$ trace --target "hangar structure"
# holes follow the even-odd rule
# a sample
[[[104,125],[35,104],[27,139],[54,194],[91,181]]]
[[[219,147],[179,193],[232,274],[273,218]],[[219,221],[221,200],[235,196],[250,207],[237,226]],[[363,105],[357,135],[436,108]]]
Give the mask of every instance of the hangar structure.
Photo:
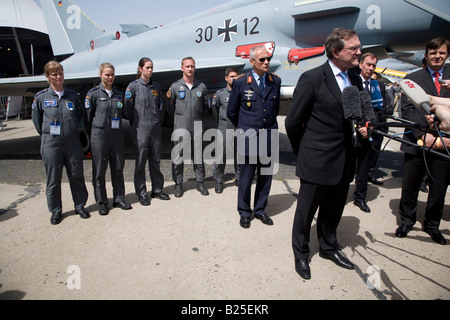
[[[42,10],[35,0],[0,0],[0,78],[39,75],[43,73],[43,68],[46,62],[55,58],[54,57]],[[13,97],[0,97],[0,117],[7,119],[7,117],[21,114],[23,101]]]

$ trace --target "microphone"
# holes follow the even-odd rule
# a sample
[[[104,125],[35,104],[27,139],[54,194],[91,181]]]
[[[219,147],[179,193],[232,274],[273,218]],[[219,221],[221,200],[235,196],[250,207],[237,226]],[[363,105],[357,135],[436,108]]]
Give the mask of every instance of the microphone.
[[[364,91],[360,91],[359,93],[360,99],[362,116],[362,120],[364,124],[365,125],[371,122],[374,122],[376,118],[373,108],[373,102],[371,97],[368,92]],[[372,136],[371,137],[372,130],[368,130],[369,137],[369,141],[373,141]]]
[[[360,97],[358,88],[355,86],[349,86],[344,88],[342,95],[343,108],[344,118],[349,121],[351,121],[353,146],[356,146],[357,142],[357,128],[358,124],[361,120],[362,115]]]
[[[365,91],[359,91],[361,107],[362,116],[362,120],[364,123],[371,122],[375,121],[376,117],[373,108],[373,106],[370,95]]]
[[[400,87],[403,92],[416,108],[424,111],[429,115],[431,114],[430,109],[431,108],[430,103],[430,99],[426,93],[418,84],[413,81],[409,79],[404,79],[399,82]]]

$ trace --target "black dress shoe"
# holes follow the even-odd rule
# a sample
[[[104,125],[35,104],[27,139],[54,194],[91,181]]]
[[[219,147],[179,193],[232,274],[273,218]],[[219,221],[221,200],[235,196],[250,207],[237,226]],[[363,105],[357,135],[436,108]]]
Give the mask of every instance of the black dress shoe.
[[[424,228],[423,231],[430,235],[433,241],[439,244],[444,245],[446,244],[446,240],[438,229]]]
[[[352,203],[355,205],[359,207],[361,211],[368,213],[372,212],[371,211],[366,202],[361,200],[356,201],[356,200]]]
[[[369,177],[368,182],[370,182],[375,185],[383,185],[383,182],[379,180],[378,180],[375,178],[370,178]]]
[[[296,259],[295,262],[295,269],[298,274],[304,279],[308,280],[311,279],[311,275],[310,268],[306,259]]]
[[[343,268],[351,270],[355,268],[353,263],[350,262],[350,261],[337,251],[333,253],[329,254],[322,251],[319,251],[319,256],[323,258],[331,260],[337,265]]]
[[[150,201],[148,197],[149,196],[140,196],[139,199],[140,204],[143,206],[148,206],[150,205]]]
[[[82,219],[86,219],[90,218],[91,214],[90,216],[90,213],[83,207],[77,210],[76,211],[77,215],[78,213]]]
[[[118,207],[122,209],[123,210],[128,210],[132,209],[132,206],[128,203],[123,200],[119,200],[121,201],[115,202],[113,203],[113,207]]]
[[[267,225],[273,225],[273,220],[265,214],[261,215],[256,215],[255,213],[255,218],[261,220],[261,222]]]
[[[197,189],[201,194],[207,196],[205,195],[209,195],[209,192],[208,191],[202,182],[198,182],[200,183],[197,183]]]
[[[102,215],[108,215],[109,213],[109,211],[108,204],[104,203],[100,203],[99,206],[99,214]]]
[[[175,185],[174,196],[178,198],[182,197],[184,192],[183,191],[182,184],[177,184]]]
[[[60,211],[57,211],[52,213],[50,221],[52,225],[56,225],[60,223],[62,220],[62,215]]]
[[[223,191],[223,183],[221,182],[216,182],[215,188],[215,192],[219,194],[221,194]]]
[[[162,200],[170,200],[170,199],[169,195],[166,194],[162,191],[158,192],[152,192],[151,195],[152,198],[158,198]]]
[[[404,223],[403,223],[396,229],[395,236],[399,238],[403,238],[407,236],[408,232],[412,229],[412,226],[410,226]]]
[[[250,227],[251,223],[251,218],[249,217],[241,217],[240,220],[240,224],[242,228],[248,229]]]

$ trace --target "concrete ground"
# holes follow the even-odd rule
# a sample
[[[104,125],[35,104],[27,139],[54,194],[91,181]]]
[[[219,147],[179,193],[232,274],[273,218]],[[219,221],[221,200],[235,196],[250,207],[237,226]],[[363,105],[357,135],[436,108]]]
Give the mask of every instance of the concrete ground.
[[[249,230],[241,229],[236,208],[237,191],[227,166],[228,178],[223,194],[216,194],[210,173],[212,165],[207,166],[209,196],[203,196],[197,191],[190,164],[186,166],[185,195],[175,199],[170,173],[170,159],[162,160],[166,180],[165,191],[173,198],[169,201],[153,199],[149,207],[142,207],[134,193],[132,170],[134,163],[132,157],[127,158],[125,172],[127,199],[134,208],[128,212],[115,208],[106,216],[98,215],[90,181],[90,161],[84,161],[87,186],[90,194],[87,207],[93,217],[84,221],[74,213],[70,190],[65,176],[63,182],[63,221],[55,226],[50,224],[45,194],[45,176],[39,154],[39,139],[29,119],[9,121],[5,131],[0,133],[0,246],[0,299],[51,300],[107,299],[148,300],[405,300],[450,300],[450,243],[445,246],[434,243],[421,229],[427,193],[419,193],[418,221],[406,239],[400,239],[393,236],[398,222],[398,210],[401,188],[401,155],[398,142],[392,141],[380,156],[379,169],[384,186],[369,185],[367,202],[373,212],[365,214],[352,204],[353,183],[338,231],[338,239],[343,252],[356,266],[356,270],[346,270],[319,256],[315,221],[311,233],[311,280],[302,280],[295,271],[291,242],[292,223],[296,206],[296,195],[300,186],[285,137],[281,136],[283,154],[279,173],[274,176],[267,212],[274,222],[273,226],[265,225],[254,219]],[[450,209],[448,195],[440,228],[444,236],[450,241]],[[108,194],[112,195],[111,184],[107,182]],[[280,127],[284,127],[284,118],[279,118]]]

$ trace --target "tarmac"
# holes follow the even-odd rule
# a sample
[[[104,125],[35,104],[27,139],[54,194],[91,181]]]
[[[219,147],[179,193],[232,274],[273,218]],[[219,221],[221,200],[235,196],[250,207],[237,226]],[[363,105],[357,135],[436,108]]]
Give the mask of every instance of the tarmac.
[[[58,225],[51,225],[45,194],[45,173],[39,154],[40,139],[29,119],[8,121],[5,129],[0,134],[0,300],[142,300],[185,301],[172,312],[182,315],[182,307],[201,306],[204,301],[242,301],[246,303],[268,303],[272,301],[325,300],[450,300],[450,245],[438,245],[421,229],[427,193],[419,193],[418,221],[407,238],[399,239],[394,234],[398,224],[398,207],[401,194],[402,154],[396,141],[389,142],[379,161],[379,171],[384,186],[369,185],[367,201],[372,213],[365,213],[353,204],[352,193],[355,187],[352,183],[343,217],[338,229],[338,239],[343,254],[355,264],[355,270],[343,269],[318,256],[316,221],[312,225],[310,263],[312,280],[304,280],[296,273],[291,243],[292,225],[300,183],[295,174],[295,161],[285,135],[280,135],[280,170],[274,177],[266,213],[274,220],[274,226],[267,226],[254,218],[249,229],[240,228],[237,208],[237,188],[234,184],[231,168],[227,166],[227,179],[223,194],[215,194],[211,173],[213,165],[207,165],[207,184],[210,196],[202,196],[196,189],[191,165],[186,165],[184,196],[178,199],[173,196],[174,185],[170,172],[171,163],[167,155],[162,163],[165,180],[165,191],[172,197],[168,202],[153,198],[149,207],[141,206],[134,192],[132,146],[128,127],[125,175],[126,199],[134,208],[128,211],[113,207],[108,216],[100,216],[93,197],[90,160],[86,159],[84,165],[89,197],[86,207],[91,212],[91,218],[84,220],[75,215],[67,178],[63,176],[63,221]],[[440,230],[450,242],[450,208],[448,193]],[[169,135],[165,131],[164,154],[169,154],[171,146]],[[284,117],[279,117],[280,131],[284,129]],[[109,181],[106,189],[110,198],[113,193]]]

